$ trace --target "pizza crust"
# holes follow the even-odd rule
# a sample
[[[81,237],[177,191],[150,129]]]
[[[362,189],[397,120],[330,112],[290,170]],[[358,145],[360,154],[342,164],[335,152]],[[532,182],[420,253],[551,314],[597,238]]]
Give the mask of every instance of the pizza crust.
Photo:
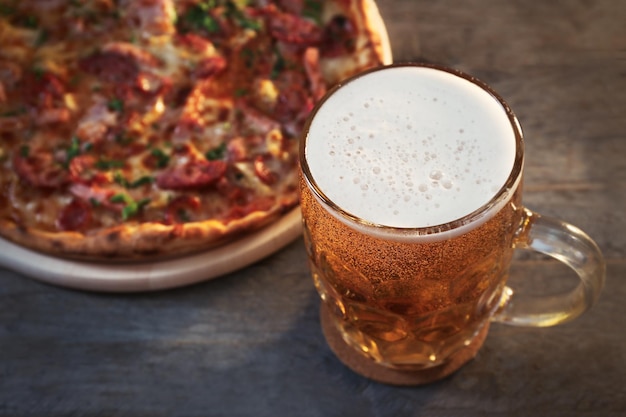
[[[0,229],[4,237],[16,243],[35,250],[57,256],[87,260],[99,260],[106,259],[119,261],[142,260],[184,255],[207,250],[224,244],[260,229],[274,222],[298,203],[293,198],[283,202],[270,211],[256,211],[242,218],[231,221],[225,224],[218,220],[210,220],[172,225],[166,225],[159,223],[127,223],[86,234],[75,232],[49,232],[34,228],[22,227],[13,222],[0,219]]]

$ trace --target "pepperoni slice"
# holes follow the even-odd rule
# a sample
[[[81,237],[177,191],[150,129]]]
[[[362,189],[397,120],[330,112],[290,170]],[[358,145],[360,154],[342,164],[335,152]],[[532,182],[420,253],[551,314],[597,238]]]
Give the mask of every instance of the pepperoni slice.
[[[130,56],[124,55],[111,51],[107,52],[97,52],[81,60],[80,67],[83,71],[90,73],[107,82],[116,83],[123,83],[127,84],[135,80],[139,73],[139,65]]]
[[[155,68],[160,64],[154,56],[132,44],[121,42],[114,42],[106,45],[100,50],[82,59],[79,63],[79,67],[84,71],[94,75],[103,81],[116,85],[117,95],[124,96],[126,90],[130,87],[146,93],[154,93],[160,90],[166,82],[160,77],[146,70]]]
[[[225,175],[227,167],[226,162],[221,160],[212,161],[194,160],[181,165],[172,167],[160,173],[156,178],[156,184],[160,189],[179,190],[198,189],[211,186],[217,183],[219,179]]]
[[[56,221],[57,229],[65,231],[79,231],[88,229],[92,221],[92,207],[87,203],[75,197],[69,204],[62,209]]]

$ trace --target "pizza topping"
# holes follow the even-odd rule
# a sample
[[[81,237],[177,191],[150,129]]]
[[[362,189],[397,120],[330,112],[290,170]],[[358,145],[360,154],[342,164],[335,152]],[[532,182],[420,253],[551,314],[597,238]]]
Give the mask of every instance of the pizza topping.
[[[66,87],[62,80],[57,76],[51,73],[35,68],[34,70],[26,74],[23,80],[25,87],[25,94],[31,105],[40,110],[56,109],[65,107],[64,96],[66,91]]]
[[[96,144],[104,140],[109,131],[118,124],[118,115],[123,106],[123,101],[112,101],[106,102],[104,98],[99,96],[94,96],[94,103],[87,110],[83,116],[78,122],[75,135],[85,141]]]
[[[127,194],[123,193],[119,193],[114,195],[109,198],[109,202],[122,208],[121,209],[122,220],[127,220],[132,217],[136,216],[143,208],[149,204],[151,200],[149,198],[145,198],[138,201],[136,201],[131,197]]]
[[[320,67],[320,58],[319,49],[310,47],[305,50],[303,58],[303,63],[310,86],[310,91],[315,101],[319,101],[326,92],[326,87]]]
[[[109,182],[107,177],[102,171],[103,164],[107,164],[102,160],[97,160],[95,156],[86,154],[73,157],[69,163],[68,170],[72,182],[77,182],[89,185],[90,184],[103,184]],[[109,168],[108,163],[105,167]]]
[[[33,186],[43,188],[58,188],[67,183],[69,179],[67,173],[50,152],[42,151],[33,151],[23,145],[19,153],[15,153],[12,160],[13,168],[20,178]]]
[[[350,19],[343,15],[336,15],[325,27],[323,37],[320,47],[323,55],[327,57],[332,57],[345,56],[355,51],[356,45],[355,40],[356,28],[354,24]]]
[[[166,207],[163,220],[164,224],[172,224],[189,222],[192,218],[192,213],[198,212],[201,206],[200,199],[196,196],[183,195],[176,198],[169,203]]]
[[[0,103],[6,102],[7,98],[6,92],[9,86],[15,85],[22,77],[23,72],[19,65],[13,62],[6,60],[0,59]]]
[[[140,30],[142,37],[165,35],[171,34],[175,32],[174,22],[176,17],[176,13],[173,0],[121,0],[121,10],[125,11],[126,17],[130,22],[132,26],[137,26]]]
[[[158,148],[153,148],[150,152],[143,160],[143,164],[150,169],[159,168],[165,168],[169,164],[170,156],[162,150]]]
[[[74,198],[71,202],[62,209],[59,216],[56,220],[57,229],[64,231],[83,231],[88,229],[92,222],[92,210],[91,206],[80,199]]]
[[[199,189],[208,187],[215,184],[226,173],[227,165],[225,161],[219,160],[214,161],[202,160],[192,160],[184,164],[169,168],[157,175],[156,180],[157,186],[162,189],[177,190]]]
[[[280,129],[280,123],[268,116],[264,113],[250,106],[243,101],[237,101],[237,108],[241,111],[241,115],[245,129],[244,133],[251,134],[259,134],[263,135],[273,130]]]
[[[87,185],[80,183],[74,183],[69,186],[68,191],[74,196],[96,207],[102,206],[114,209],[118,208],[118,206],[114,205],[110,200],[115,193],[115,190],[102,187],[98,185]]]
[[[272,36],[278,40],[299,45],[315,45],[322,41],[323,33],[319,26],[307,19],[297,15],[279,11],[273,4],[260,11],[266,18],[268,29]]]
[[[269,163],[273,160],[267,155],[258,155],[254,161],[254,169],[256,174],[263,183],[267,185],[271,185],[275,183],[278,179],[277,173],[270,168]]]
[[[132,44],[123,42],[114,42],[107,44],[100,50],[82,59],[79,64],[81,69],[86,72],[94,75],[103,81],[114,85],[119,96],[125,96],[129,93],[128,88],[135,88],[139,91],[146,92],[156,92],[164,82],[159,76],[149,71],[159,66],[158,60],[149,53]]]
[[[197,64],[194,74],[197,78],[208,78],[217,74],[221,72],[225,69],[227,65],[226,61],[223,57],[217,56],[213,56],[204,59]]]
[[[270,198],[259,198],[252,201],[247,202],[243,204],[231,206],[228,213],[225,217],[228,220],[232,220],[241,218],[251,213],[259,211],[265,211],[271,208],[275,203],[274,199]]]
[[[231,114],[233,104],[232,99],[216,97],[213,97],[208,94],[214,81],[210,78],[201,81],[196,85],[187,98],[184,106],[173,138],[175,142],[187,142],[194,132],[200,132],[204,127],[212,125],[218,122],[225,122]]]
[[[218,146],[207,151],[205,155],[207,159],[211,161],[215,160],[219,160],[224,158],[226,151],[226,143],[223,143]]]
[[[43,125],[68,122],[71,117],[70,111],[66,108],[50,108],[40,110],[39,114],[36,121],[38,125]]]
[[[218,32],[220,28],[214,14],[210,11],[214,10],[216,2],[214,1],[201,1],[187,9],[183,15],[177,20],[177,28],[181,33],[194,32],[201,32],[206,35]]]

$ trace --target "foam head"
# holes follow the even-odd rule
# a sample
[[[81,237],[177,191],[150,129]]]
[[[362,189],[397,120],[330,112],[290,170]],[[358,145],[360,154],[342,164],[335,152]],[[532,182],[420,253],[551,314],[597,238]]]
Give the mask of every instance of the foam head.
[[[501,189],[511,174],[516,154],[516,133],[506,110],[494,96],[466,78],[434,68],[417,66],[395,66],[365,74],[351,80],[331,94],[313,115],[306,137],[304,153],[311,176],[323,194],[344,211],[367,222],[397,228],[425,228],[444,224],[460,219],[487,204]]]

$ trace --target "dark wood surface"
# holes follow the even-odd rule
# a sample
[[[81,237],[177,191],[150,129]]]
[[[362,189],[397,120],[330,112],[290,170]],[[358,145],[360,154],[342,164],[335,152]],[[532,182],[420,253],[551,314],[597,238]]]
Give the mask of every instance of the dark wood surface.
[[[300,240],[257,264],[222,278],[189,287],[155,293],[120,295],[81,292],[50,286],[0,268],[0,416],[15,416],[461,416],[626,416],[626,55],[626,1],[616,0],[505,0],[380,0],[379,6],[387,24],[396,61],[427,60],[460,68],[488,82],[506,98],[522,122],[527,142],[525,205],[544,214],[557,216],[584,229],[599,243],[609,266],[605,290],[596,306],[578,320],[550,329],[523,329],[494,324],[477,358],[448,379],[423,387],[398,388],[371,382],[347,370],[330,352],[319,328],[319,302],[308,273],[303,245]],[[514,275],[534,277],[571,277],[564,267],[542,258],[522,257],[515,262]]]

